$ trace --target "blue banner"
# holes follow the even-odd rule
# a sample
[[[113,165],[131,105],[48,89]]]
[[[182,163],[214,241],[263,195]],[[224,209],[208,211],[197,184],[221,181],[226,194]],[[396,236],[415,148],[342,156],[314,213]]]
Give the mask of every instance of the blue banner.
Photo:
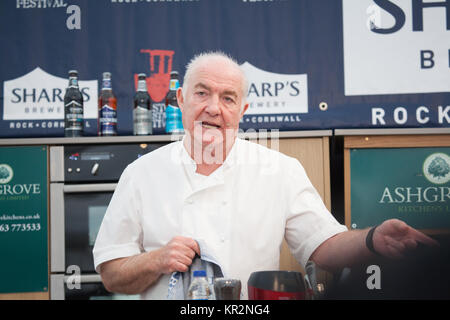
[[[85,135],[97,135],[98,100],[103,72],[111,72],[113,92],[117,98],[118,135],[129,135],[133,133],[132,109],[138,73],[146,73],[149,93],[153,101],[153,134],[165,133],[164,98],[168,90],[171,70],[179,71],[182,80],[186,63],[196,54],[204,51],[221,50],[237,59],[250,80],[249,108],[241,123],[241,128],[290,130],[347,128],[450,127],[450,47],[448,43],[450,32],[449,1],[428,5],[420,1],[394,0],[271,0],[2,0],[0,4],[0,36],[2,40],[0,82],[0,137],[64,136],[64,117],[63,98],[68,82],[68,70],[78,69],[80,86],[84,99]]]

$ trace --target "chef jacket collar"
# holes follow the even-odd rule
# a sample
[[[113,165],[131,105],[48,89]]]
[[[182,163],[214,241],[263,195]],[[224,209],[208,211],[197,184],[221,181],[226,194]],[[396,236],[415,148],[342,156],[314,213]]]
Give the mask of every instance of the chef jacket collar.
[[[240,139],[236,137],[232,147],[225,160],[223,164],[212,173],[209,177],[217,182],[223,182],[223,177],[224,171],[232,167],[237,163],[237,157],[238,153],[236,150],[240,141]],[[184,145],[186,137],[186,135],[184,135],[180,145],[181,150],[180,151],[181,161],[188,175],[192,177],[199,174],[196,173],[197,168],[197,164],[195,162],[191,157],[189,153],[186,149]]]

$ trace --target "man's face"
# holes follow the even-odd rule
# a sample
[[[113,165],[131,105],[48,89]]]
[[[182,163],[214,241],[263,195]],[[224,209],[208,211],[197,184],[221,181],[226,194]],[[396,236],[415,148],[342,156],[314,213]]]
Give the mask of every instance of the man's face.
[[[235,133],[239,127],[239,122],[248,105],[241,109],[244,99],[242,89],[242,79],[240,74],[240,70],[237,70],[224,61],[207,61],[193,70],[187,90],[183,95],[181,87],[177,93],[178,102],[182,112],[182,117],[184,129],[190,134],[193,139],[195,144],[200,145],[204,148],[212,143],[217,146],[225,142],[229,143],[233,141],[226,141],[228,133],[229,138],[231,133]]]

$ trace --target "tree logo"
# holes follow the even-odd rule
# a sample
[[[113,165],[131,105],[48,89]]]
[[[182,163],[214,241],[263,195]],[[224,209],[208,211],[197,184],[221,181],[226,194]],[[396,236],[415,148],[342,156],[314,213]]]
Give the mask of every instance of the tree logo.
[[[423,172],[426,179],[432,183],[437,184],[444,184],[450,182],[450,158],[447,154],[443,153],[434,153],[426,158],[423,164]]]
[[[0,184],[5,184],[9,182],[13,177],[13,171],[11,167],[9,165],[5,164],[0,164]]]

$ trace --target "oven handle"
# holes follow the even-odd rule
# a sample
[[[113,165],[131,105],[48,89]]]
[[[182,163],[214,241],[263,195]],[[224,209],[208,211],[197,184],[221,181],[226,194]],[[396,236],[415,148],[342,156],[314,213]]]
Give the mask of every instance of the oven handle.
[[[63,274],[50,274],[50,284],[51,288],[50,293],[50,300],[65,300],[65,285],[71,276]],[[89,274],[87,275],[80,275],[80,283],[100,283],[102,282],[100,274]]]
[[[79,275],[80,283],[100,283],[102,282],[101,275],[99,274],[88,274],[86,275]],[[64,282],[66,282],[71,279],[72,276],[73,278],[73,275],[64,275]]]
[[[117,183],[104,183],[102,184],[84,184],[68,185],[64,185],[63,188],[63,192],[66,193],[75,193],[96,192],[109,192],[114,191],[117,185]]]

